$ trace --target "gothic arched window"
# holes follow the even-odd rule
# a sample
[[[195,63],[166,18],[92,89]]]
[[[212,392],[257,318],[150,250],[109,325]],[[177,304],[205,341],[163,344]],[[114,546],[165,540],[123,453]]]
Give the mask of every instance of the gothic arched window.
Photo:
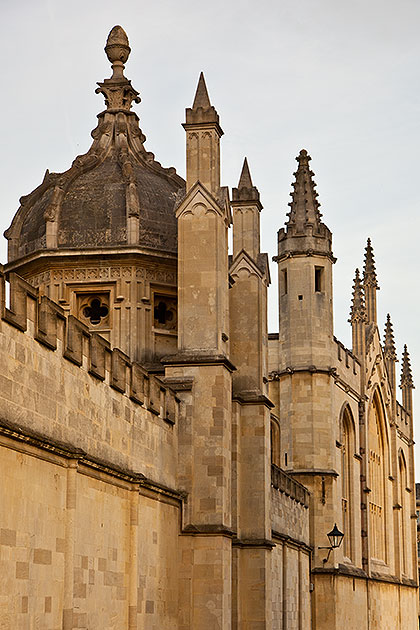
[[[378,393],[376,392],[369,410],[368,419],[368,438],[369,485],[371,491],[369,497],[370,543],[371,554],[372,558],[386,562],[387,560],[386,545],[386,524],[385,501],[385,479],[387,446],[386,437],[384,434],[384,415],[383,410]]]
[[[347,405],[342,414],[341,431],[341,482],[342,504],[342,521],[343,531],[345,535],[343,541],[343,548],[344,554],[347,558],[352,559],[353,540],[352,523],[352,509],[353,511],[352,498],[353,454],[355,449],[354,444],[354,424],[350,409]]]
[[[401,507],[400,510],[400,529],[401,537],[400,541],[401,557],[401,571],[407,576],[409,575],[410,539],[409,506],[409,498],[407,495],[407,488],[408,484],[407,475],[407,468],[403,452],[400,450],[399,459],[399,503]]]

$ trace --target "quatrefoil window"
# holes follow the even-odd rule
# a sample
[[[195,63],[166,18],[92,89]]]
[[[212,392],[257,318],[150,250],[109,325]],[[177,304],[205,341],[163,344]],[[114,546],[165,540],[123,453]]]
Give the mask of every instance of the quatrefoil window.
[[[108,316],[109,312],[109,308],[98,298],[94,298],[89,301],[88,305],[83,307],[83,314],[85,318],[89,320],[92,325],[100,324],[103,319]]]

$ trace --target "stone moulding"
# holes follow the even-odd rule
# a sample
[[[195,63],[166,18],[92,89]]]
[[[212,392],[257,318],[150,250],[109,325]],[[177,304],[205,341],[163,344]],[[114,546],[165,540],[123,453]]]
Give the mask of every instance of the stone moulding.
[[[123,468],[115,464],[92,456],[82,450],[70,444],[58,441],[26,428],[24,430],[16,424],[0,418],[0,436],[10,439],[17,443],[26,444],[43,452],[47,452],[65,460],[77,460],[78,464],[90,469],[115,478],[128,483],[137,484],[139,488],[143,488],[153,492],[155,494],[160,494],[176,500],[179,502],[186,497],[186,493],[166,486],[147,477],[143,474],[132,470]]]
[[[52,351],[62,350],[63,357],[82,369],[86,369],[92,377],[103,381],[114,389],[172,425],[177,421],[178,415],[179,399],[169,385],[156,376],[151,374],[140,364],[133,362],[119,349],[111,349],[109,342],[97,333],[90,332],[87,326],[72,315],[67,315],[61,307],[45,296],[41,296],[38,290],[14,273],[10,273],[8,279],[10,283],[10,305],[6,306],[6,276],[0,271],[0,316],[2,321],[20,330],[27,335],[33,330],[33,338]]]

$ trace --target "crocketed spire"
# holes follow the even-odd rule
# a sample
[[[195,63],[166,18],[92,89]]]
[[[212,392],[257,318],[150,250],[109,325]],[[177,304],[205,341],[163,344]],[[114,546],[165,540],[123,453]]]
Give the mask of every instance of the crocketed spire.
[[[336,261],[332,252],[332,235],[329,229],[321,220],[321,214],[319,210],[318,194],[315,189],[316,185],[313,179],[314,174],[309,167],[309,162],[311,158],[306,150],[302,149],[297,157],[298,165],[293,184],[292,200],[289,204],[290,208],[285,228],[281,228],[278,233],[278,256],[273,259],[279,262],[284,256],[288,256],[292,253],[326,257],[333,263]]]
[[[365,249],[363,280],[365,287],[369,287],[379,289],[376,273],[374,256],[370,237],[367,240],[367,245]]]
[[[393,326],[389,314],[387,314],[387,318],[385,326],[384,337],[384,356],[386,360],[397,362],[398,361],[396,351],[395,343],[394,339]]]
[[[305,149],[302,149],[296,159],[298,162],[298,170],[294,173],[295,179],[292,185],[294,190],[291,194],[292,200],[289,204],[291,209],[288,214],[289,218],[287,225],[294,226],[297,232],[304,232],[307,226],[313,226],[314,231],[319,231],[321,215],[319,209],[320,205],[317,199],[318,195],[315,189],[316,184],[313,180],[314,173],[309,169],[309,162],[311,158]]]
[[[355,272],[355,276],[353,286],[353,292],[352,303],[350,313],[350,317],[349,322],[353,323],[358,322],[362,322],[366,321],[366,312],[364,300],[363,287],[361,282],[359,269],[357,268]]]
[[[402,362],[401,378],[400,387],[402,389],[406,388],[409,389],[414,389],[411,366],[410,361],[409,354],[407,349],[407,345],[404,345],[404,348]]]

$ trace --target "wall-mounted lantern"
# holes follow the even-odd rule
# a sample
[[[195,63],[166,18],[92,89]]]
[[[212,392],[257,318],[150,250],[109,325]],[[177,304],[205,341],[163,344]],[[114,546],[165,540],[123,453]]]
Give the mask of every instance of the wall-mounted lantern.
[[[328,553],[326,558],[322,560],[324,564],[328,561],[330,554],[333,549],[339,548],[342,542],[344,535],[338,528],[335,523],[333,528],[327,535],[330,543],[330,547],[318,547],[318,549],[328,549]]]

